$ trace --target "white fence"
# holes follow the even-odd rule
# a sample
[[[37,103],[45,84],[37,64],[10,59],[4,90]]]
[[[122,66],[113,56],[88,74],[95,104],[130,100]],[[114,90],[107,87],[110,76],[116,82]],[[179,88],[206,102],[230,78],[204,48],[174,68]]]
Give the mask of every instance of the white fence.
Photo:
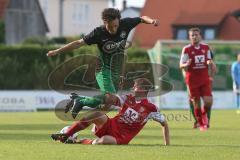
[[[67,98],[67,96],[53,91],[0,91],[0,111],[34,111],[37,109],[53,109],[58,102],[62,100]]]
[[[60,101],[69,97],[66,95],[52,91],[0,91],[0,111],[35,111],[38,109],[54,109],[55,105]],[[188,109],[189,105],[188,104],[188,97],[186,92],[182,91],[173,91],[169,93],[161,96],[160,99],[160,105],[156,104],[158,107],[159,105],[161,109]],[[220,109],[232,109],[236,108],[234,101],[234,96],[232,92],[230,91],[217,91],[213,93],[214,97],[214,101],[213,108]],[[153,103],[159,103],[159,99],[152,97],[154,98],[151,98]]]
[[[160,108],[165,109],[189,109],[188,98],[187,92],[181,91],[173,91],[169,93],[161,96],[159,101],[155,98],[152,98],[153,103],[158,102],[160,101]],[[234,95],[232,91],[216,91],[214,92],[213,93],[213,108],[218,109],[232,109],[236,108],[235,99]]]

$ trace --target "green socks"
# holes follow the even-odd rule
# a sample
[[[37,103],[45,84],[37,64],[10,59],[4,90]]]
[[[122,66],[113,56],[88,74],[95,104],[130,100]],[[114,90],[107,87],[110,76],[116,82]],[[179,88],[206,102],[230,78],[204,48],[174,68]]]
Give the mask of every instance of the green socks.
[[[196,123],[197,121],[197,120],[194,113],[194,106],[192,101],[190,100],[189,99],[190,110],[192,114],[195,121]]]
[[[99,107],[97,106],[104,103],[104,99],[105,95],[96,95],[98,96],[90,97],[78,98],[81,105],[82,106],[87,106],[91,108],[94,108]]]

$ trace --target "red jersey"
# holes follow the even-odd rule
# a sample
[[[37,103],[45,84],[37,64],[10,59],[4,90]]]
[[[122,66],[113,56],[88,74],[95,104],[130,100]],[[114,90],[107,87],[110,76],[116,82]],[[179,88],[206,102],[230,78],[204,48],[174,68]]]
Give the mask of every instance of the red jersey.
[[[141,101],[136,101],[135,97],[131,95],[126,95],[128,96],[123,96],[119,97],[120,102],[116,105],[121,106],[121,109],[118,114],[113,118],[109,118],[107,122],[100,128],[95,128],[95,135],[99,137],[106,136],[104,135],[109,135],[115,137],[118,144],[128,144],[139,132],[144,126],[147,123],[148,119],[152,119],[161,123],[165,121],[165,119],[163,115],[158,112],[157,111],[157,107],[146,99],[142,99]]]
[[[154,104],[150,103],[147,99],[143,99],[140,101],[138,103],[132,95],[128,95],[124,97],[124,99],[121,97],[122,104],[121,109],[118,114],[118,115],[113,118],[118,124],[120,127],[122,133],[127,132],[128,132],[133,136],[135,136],[144,126],[149,118],[151,118],[150,115],[151,112],[157,112],[157,108]]]
[[[199,47],[197,48],[194,46],[190,44],[186,46],[183,48],[180,63],[185,63],[188,61],[186,60],[192,59],[191,64],[186,71],[185,80],[188,85],[199,85],[210,82],[209,81],[209,78],[207,61],[210,60],[211,60],[211,52],[208,45],[206,44],[200,43]]]

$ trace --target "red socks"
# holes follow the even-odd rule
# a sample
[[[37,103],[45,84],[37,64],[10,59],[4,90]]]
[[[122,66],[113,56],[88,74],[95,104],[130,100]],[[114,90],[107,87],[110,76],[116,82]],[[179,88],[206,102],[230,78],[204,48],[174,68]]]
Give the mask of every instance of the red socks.
[[[78,121],[73,124],[68,130],[66,133],[66,134],[68,137],[73,135],[75,133],[81,130],[83,130],[89,126],[90,124],[90,122],[82,120],[80,121]]]
[[[200,126],[204,125],[203,124],[202,119],[202,115],[201,108],[194,108],[194,113],[197,120]]]
[[[93,140],[89,139],[85,139],[81,141],[81,144],[86,144],[87,145],[92,144]]]
[[[202,109],[202,121],[204,125],[209,125],[209,121],[207,116],[209,109],[208,107],[203,106]]]

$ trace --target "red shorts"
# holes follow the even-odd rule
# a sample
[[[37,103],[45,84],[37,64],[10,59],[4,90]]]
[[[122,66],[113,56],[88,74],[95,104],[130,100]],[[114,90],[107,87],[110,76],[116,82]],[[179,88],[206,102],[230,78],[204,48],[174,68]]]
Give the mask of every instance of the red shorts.
[[[107,135],[111,136],[115,138],[117,142],[117,144],[128,144],[132,139],[135,135],[129,134],[128,132],[124,131],[121,130],[121,124],[118,123],[116,119],[112,119],[108,118],[107,122],[100,128],[95,128],[95,135],[100,138],[101,137]]]
[[[195,85],[188,85],[189,92],[191,100],[192,99],[200,99],[200,97],[207,96],[212,96],[212,94],[211,83],[208,82],[200,85],[193,86]]]

